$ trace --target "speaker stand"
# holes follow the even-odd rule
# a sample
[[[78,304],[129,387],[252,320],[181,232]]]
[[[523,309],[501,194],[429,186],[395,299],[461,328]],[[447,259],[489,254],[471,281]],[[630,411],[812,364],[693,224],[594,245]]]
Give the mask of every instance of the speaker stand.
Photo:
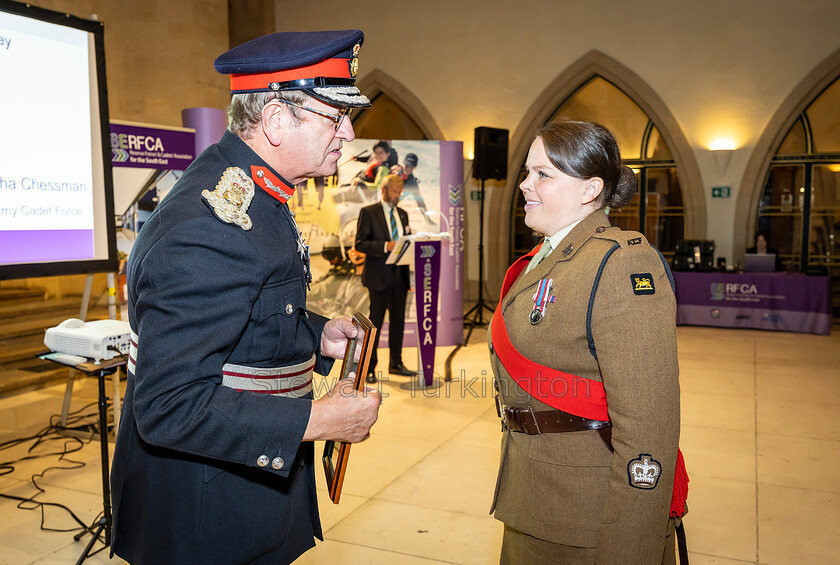
[[[483,293],[484,289],[484,254],[483,250],[485,183],[485,179],[481,179],[480,189],[479,244],[478,242],[479,267],[478,302],[464,316],[465,323],[469,326],[469,330],[465,339],[464,345],[468,345],[473,329],[477,327],[484,327],[488,323],[484,321],[483,315],[485,308],[492,315],[494,309],[485,302]]]
[[[484,286],[484,266],[483,243],[484,208],[485,190],[485,181],[482,177],[480,187],[480,205],[479,228],[480,233],[479,238],[478,250],[479,258],[479,278],[478,301],[464,316],[465,325],[469,327],[468,331],[463,343],[456,346],[454,350],[449,354],[445,362],[445,375],[444,382],[452,382],[452,371],[451,367],[453,358],[461,348],[469,344],[470,337],[473,331],[477,327],[483,327],[487,325],[483,317],[485,308],[492,316],[494,309],[485,302],[483,294]]]

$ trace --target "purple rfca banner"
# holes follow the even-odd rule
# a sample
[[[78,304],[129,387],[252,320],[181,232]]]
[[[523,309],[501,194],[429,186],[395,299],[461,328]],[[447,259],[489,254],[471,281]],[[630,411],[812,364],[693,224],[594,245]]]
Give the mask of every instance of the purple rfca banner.
[[[807,276],[799,274],[765,273],[700,273],[674,272],[677,307],[677,324],[747,328],[812,333],[828,335],[832,322],[832,310],[829,277]]]
[[[112,166],[117,167],[130,167],[152,169],[185,170],[195,158],[195,131],[187,128],[161,128],[111,121],[110,126],[110,139],[112,154]]]
[[[428,241],[416,240],[415,245],[415,290],[416,300],[418,345],[420,354],[420,360],[425,386],[431,386],[433,382],[438,308],[437,309],[440,274],[440,241]]]

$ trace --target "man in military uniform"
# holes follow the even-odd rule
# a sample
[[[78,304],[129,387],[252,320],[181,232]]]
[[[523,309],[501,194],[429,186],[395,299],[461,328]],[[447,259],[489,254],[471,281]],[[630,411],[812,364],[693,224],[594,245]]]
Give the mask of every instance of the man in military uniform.
[[[232,94],[228,128],[221,140],[200,155],[146,222],[132,250],[128,265],[129,318],[133,335],[124,412],[116,444],[112,474],[113,520],[112,551],[134,564],[186,563],[289,563],[314,545],[313,536],[322,539],[314,480],[313,440],[363,441],[378,416],[379,394],[356,394],[350,381],[342,380],[326,395],[313,401],[313,370],[326,375],[356,330],[348,318],[329,320],[305,309],[309,277],[309,253],[287,204],[298,184],[310,178],[335,174],[343,143],[355,139],[348,111],[371,104],[354,86],[363,34],[357,31],[270,34],[237,47],[216,59],[216,70],[229,75]]]

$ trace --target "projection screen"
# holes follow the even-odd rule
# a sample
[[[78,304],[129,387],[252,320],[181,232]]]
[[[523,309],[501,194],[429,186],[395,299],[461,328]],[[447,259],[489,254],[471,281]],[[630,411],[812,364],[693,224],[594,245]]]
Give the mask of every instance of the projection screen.
[[[116,244],[103,33],[102,23],[5,0],[0,0],[0,118],[0,279],[115,271],[118,265]]]

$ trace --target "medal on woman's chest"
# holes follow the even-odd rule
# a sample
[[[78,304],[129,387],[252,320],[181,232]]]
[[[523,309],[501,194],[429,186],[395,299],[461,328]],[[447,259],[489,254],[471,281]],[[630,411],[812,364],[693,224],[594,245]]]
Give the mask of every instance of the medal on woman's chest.
[[[534,300],[534,307],[529,315],[529,322],[534,326],[539,324],[545,316],[547,303],[555,303],[556,297],[550,293],[554,279],[548,279],[544,278],[539,281],[536,291],[532,299]]]

